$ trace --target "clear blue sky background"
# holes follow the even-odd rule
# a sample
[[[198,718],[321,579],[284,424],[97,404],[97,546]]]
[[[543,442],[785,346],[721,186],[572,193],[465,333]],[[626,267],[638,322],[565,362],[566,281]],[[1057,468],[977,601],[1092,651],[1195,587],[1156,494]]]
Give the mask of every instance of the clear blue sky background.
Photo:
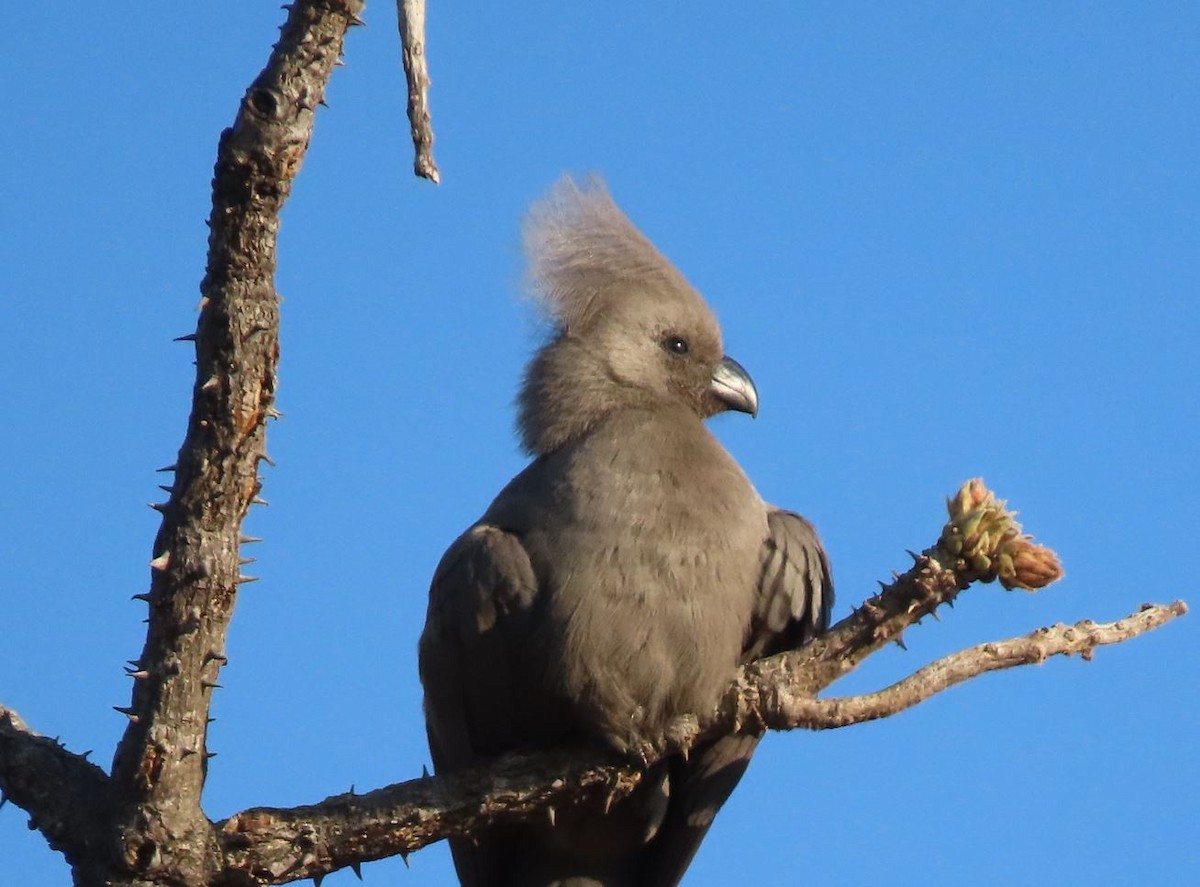
[[[836,688],[848,692],[878,688],[945,652],[1063,620],[1118,618],[1146,602],[1195,594],[1200,291],[1200,8],[1191,3],[762,3],[732,18],[730,3],[662,4],[432,4],[429,41],[442,187],[412,179],[393,8],[380,1],[350,38],[281,228],[278,288],[284,299],[279,422],[271,426],[265,507],[250,515],[262,580],[240,595],[215,715],[206,809],[214,819],[254,804],[293,805],[417,776],[427,761],[414,656],[429,576],[443,549],[523,463],[511,432],[511,396],[540,327],[520,299],[519,217],[562,172],[603,172],[620,204],[708,296],[724,323],[728,350],[753,372],[763,401],[760,418],[721,417],[715,428],[768,499],[802,510],[820,525],[836,570],[839,618],[940,530],[943,495],[981,474],[1066,561],[1067,579],[1036,597],[984,585]],[[275,3],[17,4],[6,14],[8,84],[0,101],[0,378],[0,461],[0,697],[37,728],[108,764],[130,691],[120,665],[140,651],[148,559],[158,517],[148,508],[184,434],[192,373],[190,346],[170,339],[194,329],[216,138],[266,56],[282,14]],[[884,722],[834,732],[771,736],[695,862],[689,885],[1185,883],[1200,871],[1196,615],[1086,662],[1064,660],[986,677]],[[4,883],[65,886],[69,872],[11,804],[0,813]],[[447,884],[449,856],[441,846],[364,868],[368,884]]]

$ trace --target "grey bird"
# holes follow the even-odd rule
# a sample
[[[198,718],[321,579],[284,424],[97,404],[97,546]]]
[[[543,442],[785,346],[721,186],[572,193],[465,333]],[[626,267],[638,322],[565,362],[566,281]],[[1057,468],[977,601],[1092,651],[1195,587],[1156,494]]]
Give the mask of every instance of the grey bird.
[[[703,420],[728,409],[756,415],[758,394],[746,370],[724,354],[719,324],[701,296],[620,211],[601,183],[564,180],[530,211],[524,232],[531,282],[555,328],[527,367],[518,400],[520,439],[533,460],[449,548],[434,573],[419,656],[428,737],[436,772],[448,773],[493,760],[507,752],[591,741],[621,750],[661,733],[677,715],[709,713],[732,681],[740,663],[802,644],[827,628],[833,594],[827,558],[811,524],[798,514],[766,504],[734,460],[708,431]],[[604,797],[556,811],[543,822],[493,826],[484,834],[450,841],[458,877],[467,887],[657,887],[679,883],[715,815],[744,772],[759,736],[727,736],[652,766],[634,794],[607,807]]]

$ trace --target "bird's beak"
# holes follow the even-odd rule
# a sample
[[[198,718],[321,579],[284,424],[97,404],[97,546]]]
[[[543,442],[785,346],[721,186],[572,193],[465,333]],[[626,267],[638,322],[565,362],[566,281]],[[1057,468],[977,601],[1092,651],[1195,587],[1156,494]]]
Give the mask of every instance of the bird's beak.
[[[709,392],[727,408],[747,413],[755,418],[758,410],[758,395],[753,381],[746,370],[735,360],[726,355],[716,366],[712,374]]]

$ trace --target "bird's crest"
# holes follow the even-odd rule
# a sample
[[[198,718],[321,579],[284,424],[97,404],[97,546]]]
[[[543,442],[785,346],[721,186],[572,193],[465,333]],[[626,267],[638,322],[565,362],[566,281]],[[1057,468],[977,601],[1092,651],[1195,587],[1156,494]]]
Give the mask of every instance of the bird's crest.
[[[703,304],[703,300],[676,268],[653,245],[616,205],[601,179],[591,176],[581,185],[567,175],[530,209],[524,224],[524,246],[528,264],[528,286],[535,299],[564,332],[585,326],[597,312],[612,310],[616,303],[629,297],[683,299]]]

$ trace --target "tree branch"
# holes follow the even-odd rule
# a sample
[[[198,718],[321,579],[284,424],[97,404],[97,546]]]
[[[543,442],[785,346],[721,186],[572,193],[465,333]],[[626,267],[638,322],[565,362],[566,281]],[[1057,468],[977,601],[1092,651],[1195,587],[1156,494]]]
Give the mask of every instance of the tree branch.
[[[279,883],[320,876],[343,867],[413,851],[447,837],[475,833],[498,819],[522,819],[542,815],[552,805],[572,803],[599,791],[618,796],[628,793],[641,779],[636,767],[611,754],[606,756],[594,749],[559,749],[538,753],[508,755],[493,765],[448,776],[426,776],[359,795],[351,793],[330,797],[318,804],[292,808],[256,808],[242,812],[218,824],[227,871],[240,873],[256,883]]]
[[[358,0],[314,0],[294,4],[266,66],[245,94],[232,127],[222,132],[214,174],[208,260],[196,333],[182,338],[195,341],[196,371],[191,414],[166,503],[154,507],[164,515],[150,562],[149,627],[143,651],[130,670],[135,680],[130,706],[118,709],[131,719],[114,757],[112,779],[121,810],[121,862],[147,879],[206,871],[216,857],[215,838],[199,804],[209,753],[206,742],[209,705],[225,655],[225,637],[239,586],[251,580],[240,572],[240,525],[261,487],[256,468],[265,455],[265,421],[272,416],[278,352],[278,300],[273,284],[278,216],[308,146],[315,115],[347,30],[363,7]]]
[[[109,779],[102,769],[87,761],[88,753],[74,755],[56,740],[39,735],[27,727],[15,712],[0,704],[0,807],[9,799],[30,813],[30,827],[40,830],[52,848],[62,852],[72,867],[85,862],[104,839],[106,826],[112,815]]]
[[[440,183],[440,173],[432,155],[433,135],[428,93],[431,84],[426,53],[425,0],[397,0],[397,11],[403,61],[407,84],[407,113],[415,153],[414,162],[414,173],[435,183]]]
[[[315,805],[291,808],[252,808],[218,824],[227,871],[240,873],[257,883],[280,883],[322,875],[345,866],[411,852],[444,838],[475,833],[494,823],[546,816],[549,808],[599,796],[614,800],[629,794],[640,780],[639,765],[593,748],[510,755],[492,765],[448,776],[427,776],[360,795],[340,794]],[[800,681],[792,681],[799,660],[814,661],[801,649],[747,665],[715,715],[702,724],[694,718],[681,718],[669,736],[647,750],[646,761],[683,750],[705,736],[742,731],[838,728],[898,713],[952,686],[987,672],[1042,662],[1050,656],[1078,654],[1089,660],[1095,647],[1123,642],[1159,627],[1188,612],[1182,600],[1166,606],[1148,605],[1116,623],[1096,624],[1090,620],[1038,629],[1027,636],[978,645],[932,662],[905,679],[877,693],[821,700],[806,694]]]
[[[1022,637],[980,644],[944,657],[921,668],[908,677],[877,692],[846,697],[820,699],[794,694],[786,697],[777,694],[769,712],[758,711],[769,729],[804,728],[818,730],[844,727],[897,714],[951,687],[988,672],[1031,664],[1040,664],[1052,656],[1077,654],[1089,662],[1096,647],[1124,642],[1161,626],[1187,612],[1186,603],[1178,600],[1168,605],[1144,604],[1139,611],[1115,623],[1099,624],[1085,619],[1070,626],[1062,623],[1042,628]],[[748,707],[745,696],[739,696],[739,708]]]

